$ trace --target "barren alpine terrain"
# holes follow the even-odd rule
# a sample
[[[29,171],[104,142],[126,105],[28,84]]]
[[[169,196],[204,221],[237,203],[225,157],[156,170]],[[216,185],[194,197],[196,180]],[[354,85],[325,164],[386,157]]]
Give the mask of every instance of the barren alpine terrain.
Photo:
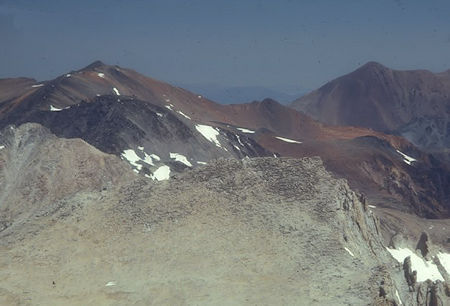
[[[101,171],[120,173],[126,165],[117,158],[100,153],[85,143],[75,140],[58,140],[38,125],[25,125],[12,132],[21,139],[2,150],[2,160],[7,161],[16,150],[26,151],[38,161],[32,172],[41,169],[39,174],[13,179],[14,165],[2,167],[2,186],[8,185],[8,202],[12,207],[2,207],[2,212],[11,215],[1,237],[1,289],[3,303],[32,304],[109,304],[113,305],[204,304],[318,304],[352,305],[369,303],[378,297],[380,283],[386,276],[382,272],[394,266],[377,233],[379,226],[370,208],[341,180],[333,179],[317,157],[298,160],[267,158],[243,160],[220,160],[160,183],[154,183],[129,172],[113,177],[101,176]],[[58,171],[73,171],[72,176],[83,178],[78,193],[69,193],[58,177]],[[89,154],[90,165],[83,166],[82,156],[78,168],[67,162],[74,156],[55,149],[73,147],[77,155]],[[29,186],[35,194],[47,192],[46,205],[40,205],[20,187],[21,183]],[[386,288],[390,299],[395,300],[394,291],[403,289],[400,281]],[[85,171],[94,166],[97,172],[85,176]],[[29,207],[17,206],[16,199],[23,203],[29,202]],[[399,278],[400,270],[394,270],[391,276]],[[49,139],[35,144],[41,137]],[[31,213],[26,215],[19,213],[26,210]],[[112,183],[119,176],[121,181]]]
[[[254,0],[240,1],[128,0],[64,1],[0,0],[0,306],[240,305],[245,306],[450,306],[450,31],[450,1],[331,1]]]
[[[181,305],[187,304],[228,305],[232,304],[285,305],[394,305],[415,303],[418,294],[409,291],[402,266],[390,254],[386,248],[414,247],[417,231],[403,236],[379,222],[377,211],[364,197],[352,191],[345,180],[333,178],[318,158],[289,159],[283,158],[259,158],[238,160],[222,159],[158,182],[136,174],[119,158],[101,152],[79,139],[61,139],[53,135],[45,128],[35,123],[2,131],[4,147],[0,152],[3,229],[0,233],[1,303],[7,305]],[[435,262],[431,267],[439,267],[442,279],[434,289],[440,300],[448,303],[444,281],[448,279],[448,263]],[[426,256],[430,257],[450,250],[435,246]],[[68,172],[70,180],[65,183],[64,178]]]

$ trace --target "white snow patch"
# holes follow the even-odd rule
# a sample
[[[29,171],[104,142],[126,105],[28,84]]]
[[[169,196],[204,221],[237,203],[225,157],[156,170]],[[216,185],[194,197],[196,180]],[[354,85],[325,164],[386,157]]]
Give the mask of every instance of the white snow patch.
[[[217,137],[220,134],[218,130],[217,129],[207,125],[202,125],[198,124],[194,127],[196,127],[197,131],[201,133],[206,139],[216,144],[216,146],[221,147],[222,149],[222,147]]]
[[[158,161],[160,161],[160,157],[158,155],[154,154],[150,154],[150,157]]]
[[[67,74],[65,75],[67,78],[71,77],[71,74]]]
[[[33,85],[30,87],[35,88],[36,88],[44,86],[44,84],[35,84],[37,85]]]
[[[169,153],[170,157],[170,158],[175,159],[175,160],[184,164],[190,167],[192,167],[192,165],[187,159],[184,155],[177,153]]]
[[[157,113],[159,112],[155,113],[160,117],[164,116],[163,115],[162,113]]]
[[[102,78],[106,78],[105,77],[104,73],[98,73],[98,75],[97,73],[98,77]]]
[[[148,164],[153,165],[154,165],[152,157],[145,152],[144,153],[144,160],[142,160]]]
[[[130,149],[124,151],[121,155],[123,158],[127,159],[130,164],[137,168],[137,170],[141,170],[142,169],[142,165],[137,163],[139,162],[137,161],[142,161],[148,164],[153,166],[154,164],[153,159],[160,161],[158,160],[160,160],[158,156],[153,154],[149,155],[145,152],[143,152],[144,156],[144,158],[140,158],[136,153],[134,150]],[[143,151],[145,147],[139,146],[138,145],[138,150]]]
[[[5,148],[5,146],[4,145],[0,145],[0,150]]]
[[[368,207],[373,209],[377,207],[373,205],[368,205]]]
[[[164,106],[170,110],[173,110],[172,107],[173,109],[173,105],[171,104],[167,105]]]
[[[244,145],[241,140],[240,136],[237,134],[236,135],[239,143],[244,147]]]
[[[346,247],[343,248],[353,257],[355,257],[355,255]]]
[[[138,173],[140,172],[136,169],[134,169],[132,170],[136,173]]]
[[[116,286],[116,282],[112,281],[108,282],[105,286],[108,287],[112,286]]]
[[[113,90],[117,96],[120,96],[120,93],[116,87],[113,87]]]
[[[234,148],[239,151],[241,151],[241,149],[237,146],[233,144]]]
[[[128,150],[124,150],[121,156],[127,160],[128,160],[128,162],[139,170],[141,170],[142,166],[143,165],[136,163],[142,159],[136,154],[134,150],[130,149],[126,149]]]
[[[398,154],[399,153],[403,158],[403,161],[408,164],[411,165],[413,161],[414,162],[417,161],[417,160],[409,156],[398,150],[396,150]]]
[[[296,143],[300,144],[303,143],[295,140],[294,140],[286,138],[280,137],[278,137],[278,136],[274,138],[281,140],[285,142],[292,143]]]
[[[166,165],[162,165],[164,166],[160,166],[153,174],[152,179],[155,180],[155,179],[159,181],[169,179],[170,175],[170,168]]]
[[[97,97],[101,96],[99,95],[101,94],[96,94]]]
[[[196,96],[200,99],[203,97],[200,95]]]
[[[198,164],[205,165],[208,163],[201,161],[197,161],[196,163]]]
[[[190,119],[192,118],[180,111],[178,111],[176,112],[188,119]]]
[[[441,264],[444,268],[449,276],[450,276],[450,254],[446,253],[439,252],[437,255],[438,258]]]
[[[170,99],[165,99],[165,102],[170,102]]]
[[[254,131],[249,129],[243,128],[236,128],[239,130],[244,133],[247,133],[252,134],[256,132]]]
[[[62,109],[54,107],[53,105],[50,105],[50,111],[62,111]]]
[[[401,301],[397,288],[395,293],[396,295],[397,300],[398,298],[399,304],[399,305],[403,305],[402,301]]]
[[[442,281],[444,280],[437,267],[432,261],[427,261],[420,257],[414,252],[407,248],[402,248],[396,249],[386,248],[390,253],[399,263],[403,263],[406,257],[411,256],[411,267],[413,271],[416,270],[417,272],[417,281],[420,282],[426,281],[428,278],[432,281],[440,280]]]

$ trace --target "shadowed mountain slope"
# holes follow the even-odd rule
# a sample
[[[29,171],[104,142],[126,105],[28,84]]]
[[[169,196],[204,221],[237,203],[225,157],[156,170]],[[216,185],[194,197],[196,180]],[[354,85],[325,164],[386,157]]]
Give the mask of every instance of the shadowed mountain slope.
[[[444,151],[450,147],[450,70],[440,73],[435,73],[425,70],[399,71],[390,69],[378,63],[370,62],[355,71],[331,81],[318,89],[292,102],[291,107],[304,112],[316,119],[328,124],[337,125],[347,125],[371,128],[378,131],[402,135],[419,147],[431,151]]]
[[[278,155],[294,157],[321,156],[326,164],[337,176],[347,178],[352,186],[366,193],[375,204],[416,212],[420,215],[436,218],[449,216],[450,200],[445,190],[450,188],[449,169],[428,155],[421,152],[402,137],[386,134],[362,127],[332,126],[318,122],[303,114],[270,99],[244,104],[220,105],[188,91],[141,75],[132,70],[96,62],[78,71],[73,71],[50,81],[38,83],[27,79],[16,80],[5,100],[0,101],[0,126],[33,122],[42,124],[59,137],[70,138],[80,138],[104,152],[114,154],[128,162],[134,171],[149,178],[164,179],[187,168],[193,168],[218,158],[237,158]],[[416,160],[406,163],[405,155]],[[360,141],[364,139],[373,139],[373,141]]]

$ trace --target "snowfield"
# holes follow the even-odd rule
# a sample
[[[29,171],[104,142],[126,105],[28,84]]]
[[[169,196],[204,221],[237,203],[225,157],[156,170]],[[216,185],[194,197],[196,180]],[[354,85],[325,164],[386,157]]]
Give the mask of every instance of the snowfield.
[[[184,117],[190,120],[191,120],[191,117],[190,117],[182,112],[181,111],[177,111],[177,113],[178,113]]]
[[[50,111],[62,111],[62,109],[54,107],[53,105],[50,105]]]
[[[140,170],[142,169],[142,166],[143,165],[136,163],[142,159],[137,155],[135,151],[131,149],[126,149],[128,150],[124,150],[122,154],[120,155],[124,158],[133,166]]]
[[[218,130],[217,129],[207,125],[202,125],[198,124],[194,127],[196,127],[197,131],[201,133],[203,137],[204,137],[211,142],[215,143],[218,147],[222,148],[222,146],[217,138],[218,135],[220,134]]]
[[[281,140],[285,142],[292,143],[296,143],[300,144],[303,143],[295,140],[294,140],[286,138],[280,137],[278,137],[278,136],[274,138]]]
[[[148,154],[143,151],[143,147],[139,146],[138,145],[138,149],[141,150],[144,155],[144,158],[139,157],[133,149],[124,150],[121,156],[122,159],[126,159],[135,169],[133,169],[134,172],[139,173],[143,166],[142,164],[138,163],[139,161],[144,162],[154,167],[154,160],[160,161],[160,157],[155,154]],[[146,175],[144,176],[152,179],[160,181],[169,179],[170,175],[170,168],[166,165],[162,165],[151,175]],[[176,153],[170,153],[175,154],[173,158],[177,158],[184,161],[183,159],[183,155]],[[186,162],[192,166],[186,159],[185,163]]]
[[[243,128],[237,128],[238,130],[244,133],[248,133],[251,134],[256,132],[254,131],[249,129]]]
[[[450,276],[450,254],[446,253],[439,252],[437,255],[438,258],[441,264],[444,268],[449,276]]]
[[[412,165],[412,163],[417,161],[417,160],[409,156],[398,150],[396,150],[398,154],[399,153],[403,158],[403,161],[409,165]]]
[[[241,140],[240,136],[237,134],[236,135],[236,136],[238,140],[238,141],[240,144],[241,145],[244,147],[244,145],[242,141]]]
[[[155,180],[161,181],[164,180],[168,180],[170,177],[170,168],[166,165],[164,165],[160,167],[153,173],[152,179]]]
[[[157,161],[160,161],[160,157],[158,155],[154,154],[150,154],[150,157]]]
[[[423,282],[429,279],[433,281],[439,280],[444,281],[444,279],[440,273],[437,266],[431,261],[427,261],[420,257],[414,252],[408,248],[402,248],[396,249],[386,248],[389,252],[399,263],[403,263],[406,257],[411,256],[411,267],[413,271],[416,270],[417,272],[417,282]]]
[[[175,159],[175,160],[184,164],[190,167],[192,167],[192,165],[187,159],[184,155],[177,153],[170,153],[170,158]]]

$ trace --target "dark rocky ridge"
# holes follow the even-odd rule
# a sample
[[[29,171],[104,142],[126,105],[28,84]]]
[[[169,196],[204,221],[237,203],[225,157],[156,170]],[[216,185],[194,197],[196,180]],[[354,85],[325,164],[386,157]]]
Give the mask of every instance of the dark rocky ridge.
[[[403,138],[363,128],[329,126],[318,122],[271,99],[239,105],[219,105],[193,93],[141,75],[131,70],[96,62],[82,69],[32,87],[29,82],[34,80],[17,80],[18,91],[0,104],[0,126],[30,122],[37,122],[47,127],[59,137],[81,138],[103,151],[121,156],[125,150],[133,150],[139,166],[133,165],[134,169],[144,175],[151,175],[163,165],[169,166],[172,174],[183,170],[189,166],[170,157],[170,153],[182,154],[193,167],[219,157],[236,158],[279,155],[292,157],[321,156],[329,170],[341,177],[347,178],[352,187],[365,193],[372,202],[383,206],[394,207],[428,217],[443,218],[449,216],[450,202],[447,191],[450,187],[449,170],[442,162],[420,151]],[[211,126],[213,133],[218,133],[219,146],[199,133],[196,127],[198,124]],[[413,165],[407,165],[396,149],[417,159]],[[146,155],[155,154],[161,157],[160,161],[145,162]],[[303,143],[288,143],[275,137],[279,136]],[[254,133],[241,132],[240,127],[251,129]],[[375,71],[383,68],[371,67]],[[61,111],[50,111],[55,108]]]

